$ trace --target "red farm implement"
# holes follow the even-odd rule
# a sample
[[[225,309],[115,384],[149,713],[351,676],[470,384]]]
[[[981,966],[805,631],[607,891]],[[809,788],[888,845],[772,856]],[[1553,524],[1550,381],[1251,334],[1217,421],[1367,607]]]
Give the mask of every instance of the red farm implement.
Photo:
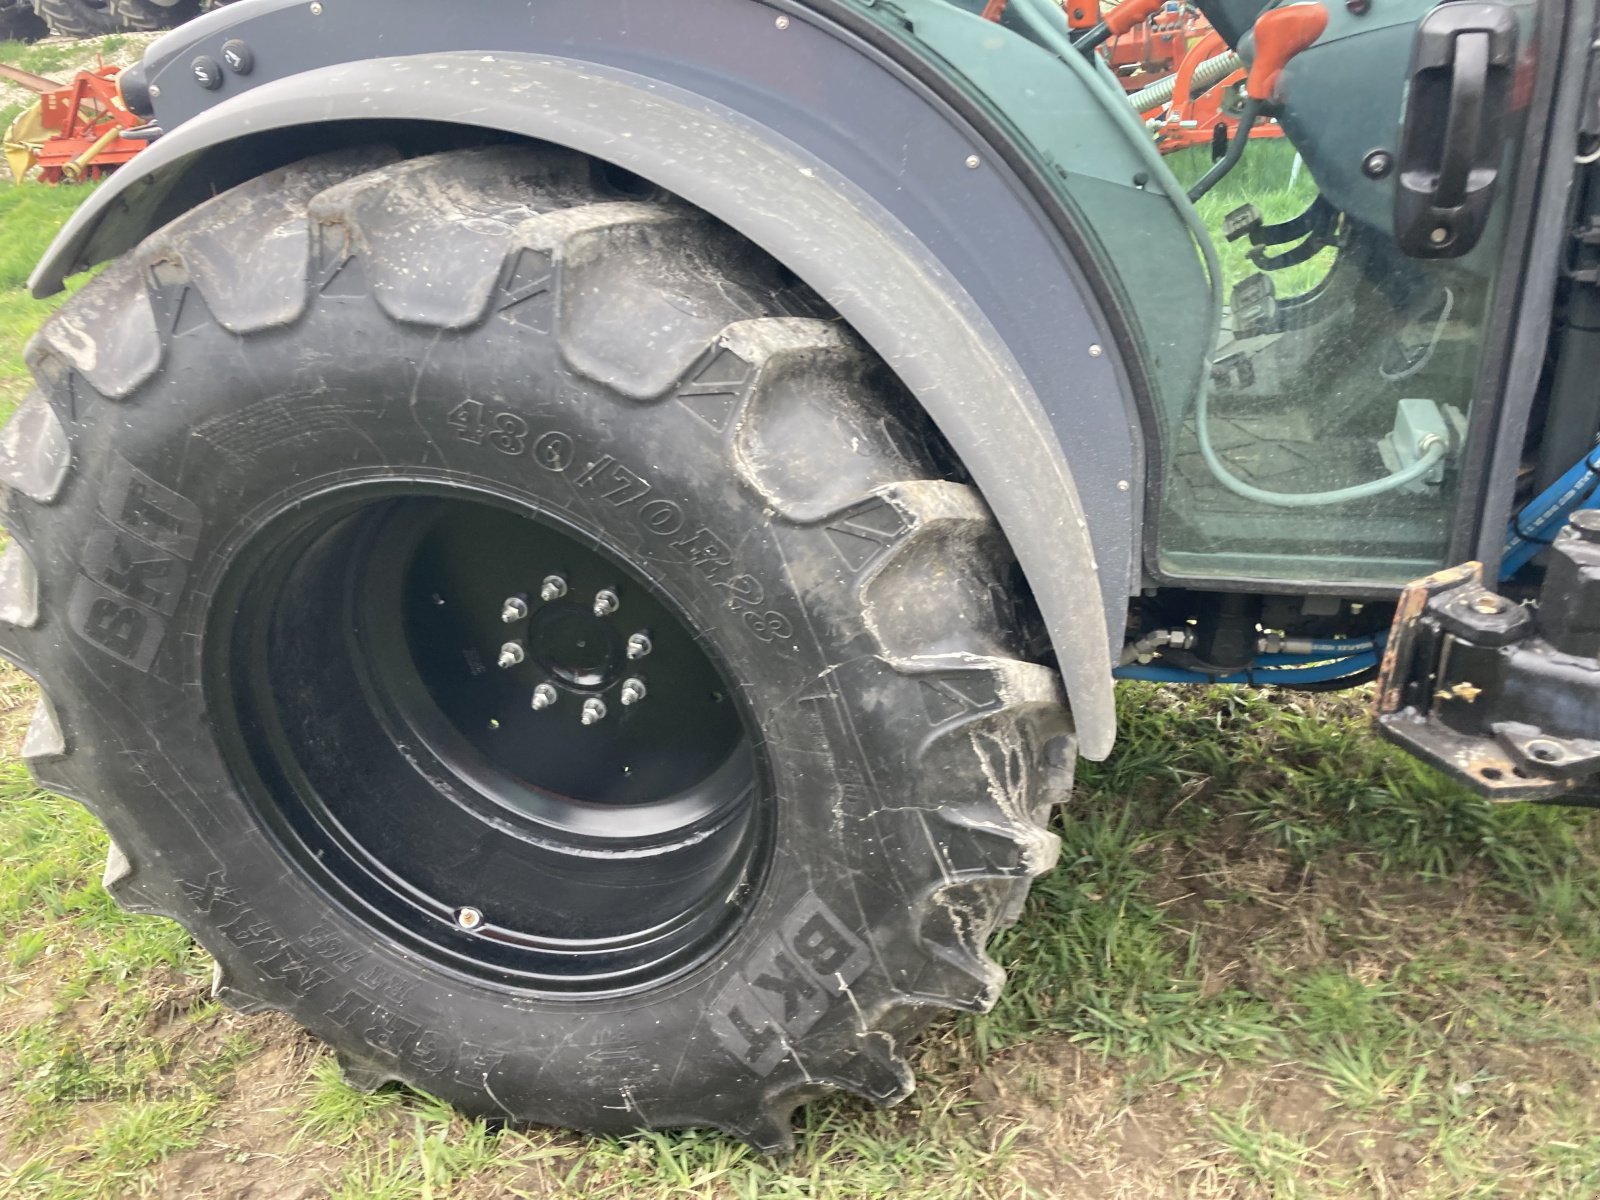
[[[0,65],[3,75],[38,93],[39,101],[17,117],[5,134],[5,156],[12,173],[19,183],[35,165],[46,183],[97,179],[134,157],[147,143],[125,135],[143,123],[125,107],[117,89],[118,66],[105,66],[79,71],[71,82],[65,84]]]
[[[1069,29],[1080,36],[1114,11],[1135,15],[1108,21],[1109,33],[1095,51],[1114,72],[1164,154],[1199,146],[1225,147],[1237,132],[1246,68],[1195,7],[1177,0],[1133,2],[1104,11],[1097,0],[1065,0],[1063,7]],[[1262,119],[1250,131],[1253,138],[1279,138],[1283,133],[1274,120]],[[990,0],[983,14],[996,22],[1004,17],[1007,0]]]

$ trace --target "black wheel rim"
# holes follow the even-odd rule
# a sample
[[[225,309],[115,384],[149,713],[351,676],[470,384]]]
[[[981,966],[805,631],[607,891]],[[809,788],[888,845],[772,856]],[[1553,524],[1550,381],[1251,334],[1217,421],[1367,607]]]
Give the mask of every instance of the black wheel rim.
[[[724,671],[673,600],[597,535],[484,493],[428,486],[397,489],[369,483],[287,505],[233,556],[213,606],[206,676],[230,764],[246,795],[288,854],[347,910],[428,953],[441,966],[548,993],[606,994],[658,985],[700,963],[732,933],[768,856],[769,805],[757,740]]]

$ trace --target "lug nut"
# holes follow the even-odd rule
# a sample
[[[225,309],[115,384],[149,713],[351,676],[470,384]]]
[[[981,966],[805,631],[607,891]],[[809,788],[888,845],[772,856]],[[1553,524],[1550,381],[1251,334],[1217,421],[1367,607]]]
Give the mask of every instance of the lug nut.
[[[645,698],[647,691],[644,681],[636,676],[624,681],[620,693],[620,702],[625,706],[630,706]]]
[[[581,723],[586,726],[592,725],[604,719],[607,714],[607,708],[603,701],[597,697],[590,697],[583,705],[581,716]]]
[[[504,602],[501,613],[501,619],[503,623],[511,624],[524,619],[529,615],[529,608],[525,597],[519,595],[506,598]]]
[[[567,595],[568,587],[566,580],[561,575],[550,575],[543,580],[539,594],[542,601],[548,603],[559,599]]]
[[[484,916],[480,910],[474,907],[467,906],[456,910],[456,922],[461,929],[468,930],[475,929],[483,924]]]
[[[554,705],[558,699],[558,693],[552,685],[545,683],[537,686],[532,694],[531,707],[536,711],[541,711]]]
[[[525,658],[525,651],[520,642],[513,641],[503,644],[496,663],[502,669],[508,669],[522,663]]]
[[[593,605],[593,612],[596,617],[606,617],[618,611],[620,604],[619,596],[614,590],[607,588],[600,591],[596,594]]]
[[[631,660],[641,659],[649,655],[653,649],[653,645],[649,636],[642,631],[631,635],[626,645],[626,655]]]

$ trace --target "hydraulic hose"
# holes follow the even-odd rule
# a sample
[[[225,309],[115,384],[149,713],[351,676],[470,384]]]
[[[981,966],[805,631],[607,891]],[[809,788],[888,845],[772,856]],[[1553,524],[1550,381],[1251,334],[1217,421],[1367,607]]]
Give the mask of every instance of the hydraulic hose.
[[[1172,683],[1200,683],[1255,685],[1287,685],[1321,683],[1359,675],[1378,664],[1377,651],[1368,651],[1347,658],[1310,665],[1252,668],[1234,674],[1217,676],[1182,668],[1156,664],[1122,667],[1115,672],[1116,678]]]
[[[1330,653],[1338,655],[1350,654],[1378,648],[1384,640],[1382,637],[1344,640],[1312,640],[1308,654],[1325,654]],[[1304,655],[1296,655],[1303,660]]]
[[[1268,653],[1257,655],[1251,667],[1301,667],[1309,664],[1349,658],[1374,651],[1382,645],[1382,639],[1363,638],[1344,641],[1333,640],[1312,642],[1313,650],[1303,653]]]
[[[1262,654],[1247,671],[1224,676],[1209,675],[1200,671],[1158,663],[1124,665],[1115,671],[1116,678],[1173,683],[1278,684],[1282,685],[1315,684],[1349,679],[1356,680],[1376,666],[1385,638],[1311,641],[1308,654]],[[1510,579],[1549,542],[1545,532],[1587,503],[1600,503],[1600,448],[1595,449],[1520,511],[1508,528],[1502,562],[1501,579]],[[1330,655],[1339,656],[1332,661],[1318,661]]]
[[[1062,10],[1047,0],[1014,0],[1014,10],[1021,19],[1048,49],[1060,56],[1065,57],[1079,51],[1067,33]]]
[[[1587,455],[1569,471],[1521,510],[1508,528],[1502,561],[1502,577],[1510,577],[1532,560],[1549,541],[1545,534],[1553,526],[1586,503],[1585,496],[1591,502],[1600,496],[1600,448]]]

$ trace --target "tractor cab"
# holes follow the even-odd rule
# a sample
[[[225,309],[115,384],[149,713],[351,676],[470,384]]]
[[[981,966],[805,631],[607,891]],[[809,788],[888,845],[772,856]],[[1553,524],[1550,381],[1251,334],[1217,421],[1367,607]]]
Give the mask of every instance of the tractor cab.
[[[913,2],[871,7],[945,61],[965,88],[1008,118],[1021,152],[1038,156],[1096,252],[1122,352],[1143,376],[1151,510],[1143,562],[1148,581],[1167,586],[1260,586],[1376,600],[1453,559],[1470,512],[1488,441],[1471,433],[1480,404],[1492,409],[1500,387],[1502,329],[1524,278],[1525,234],[1508,219],[1527,171],[1524,144],[1538,77],[1539,6],[1529,3],[1305,3],[1259,11],[1253,4],[1129,3],[1066,17],[1048,0]],[[1137,161],[1096,153],[1074,128],[1111,117],[1136,133]]]
[[[1581,511],[1600,485],[1600,405],[1594,397],[1594,190],[1573,173],[1594,161],[1593,120],[1574,122],[1572,97],[1587,68],[1583,39],[1559,4],[1349,0],[1278,5],[1130,0],[1110,8],[1035,0],[907,0],[869,8],[937,59],[974,102],[999,112],[1082,236],[1117,352],[1140,400],[1147,461],[1141,597],[1133,607],[1118,675],[1178,682],[1253,682],[1322,689],[1380,680],[1379,728],[1470,786],[1503,798],[1572,798],[1591,785],[1600,756],[1600,707],[1591,678],[1597,522]],[[1136,158],[1084,132],[1117,122]],[[1564,252],[1558,230],[1577,228]]]

